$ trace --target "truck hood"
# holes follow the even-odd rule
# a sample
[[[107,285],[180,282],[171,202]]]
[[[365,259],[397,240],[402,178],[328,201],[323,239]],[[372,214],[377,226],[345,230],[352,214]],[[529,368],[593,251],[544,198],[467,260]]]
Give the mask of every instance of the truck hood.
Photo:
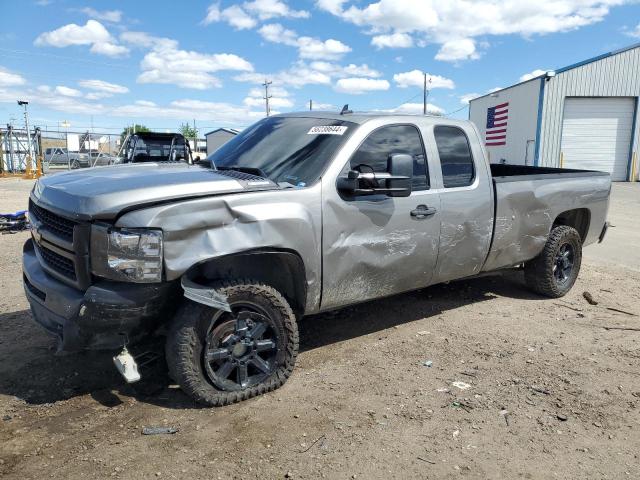
[[[172,200],[262,190],[271,190],[279,188],[277,184],[264,178],[228,170],[223,172],[201,167],[178,163],[143,163],[91,168],[49,175],[40,179],[33,188],[32,197],[39,205],[68,217],[80,220],[105,219],[114,219],[121,211]]]

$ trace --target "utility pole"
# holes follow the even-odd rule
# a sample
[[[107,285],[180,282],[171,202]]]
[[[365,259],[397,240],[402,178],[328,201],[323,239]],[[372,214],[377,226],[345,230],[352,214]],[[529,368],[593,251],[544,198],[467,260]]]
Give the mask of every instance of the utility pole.
[[[423,93],[423,115],[426,115],[427,111],[427,80],[426,73],[423,73],[424,80]]]
[[[313,101],[311,98],[309,101],[309,110],[312,111],[313,109]]]
[[[265,96],[263,97],[265,100],[266,116],[270,116],[270,112],[269,99],[273,97],[269,94],[269,87],[272,83],[272,81],[267,81],[267,79],[264,80],[266,81],[262,84],[265,88]]]
[[[197,140],[198,138],[196,126],[196,121],[194,117],[193,121],[194,135],[194,147],[193,151],[197,153]]]

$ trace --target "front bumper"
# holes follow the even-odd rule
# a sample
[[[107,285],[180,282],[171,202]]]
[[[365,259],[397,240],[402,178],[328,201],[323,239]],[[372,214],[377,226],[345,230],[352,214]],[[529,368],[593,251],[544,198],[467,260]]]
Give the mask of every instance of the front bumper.
[[[35,321],[58,339],[58,352],[71,352],[86,349],[113,349],[121,347],[126,341],[132,343],[151,333],[172,316],[178,303],[180,288],[178,282],[169,282],[147,285],[100,280],[92,285],[84,292],[66,285],[47,274],[42,268],[36,256],[32,240],[28,240],[23,247],[23,280],[25,292]]]

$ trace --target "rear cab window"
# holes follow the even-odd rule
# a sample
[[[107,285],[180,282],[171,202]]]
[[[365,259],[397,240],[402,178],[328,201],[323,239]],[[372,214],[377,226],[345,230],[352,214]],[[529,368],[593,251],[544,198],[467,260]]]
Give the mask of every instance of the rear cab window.
[[[426,157],[421,135],[417,127],[413,125],[401,124],[381,127],[373,131],[358,148],[350,160],[350,169],[362,171],[370,166],[374,172],[386,172],[389,156],[395,154],[410,154],[413,158],[413,169],[412,192],[429,189],[426,161]]]
[[[455,126],[449,126],[439,125],[434,128],[434,135],[440,159],[444,188],[450,188],[463,187],[472,185],[475,179],[475,168],[471,150],[467,135],[463,130]]]

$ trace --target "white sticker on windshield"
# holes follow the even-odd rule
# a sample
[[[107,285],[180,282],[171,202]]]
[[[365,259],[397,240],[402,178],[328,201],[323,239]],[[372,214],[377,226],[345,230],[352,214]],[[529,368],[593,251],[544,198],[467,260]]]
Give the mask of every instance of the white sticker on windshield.
[[[348,127],[346,126],[314,126],[306,133],[309,135],[343,135],[346,131]]]

